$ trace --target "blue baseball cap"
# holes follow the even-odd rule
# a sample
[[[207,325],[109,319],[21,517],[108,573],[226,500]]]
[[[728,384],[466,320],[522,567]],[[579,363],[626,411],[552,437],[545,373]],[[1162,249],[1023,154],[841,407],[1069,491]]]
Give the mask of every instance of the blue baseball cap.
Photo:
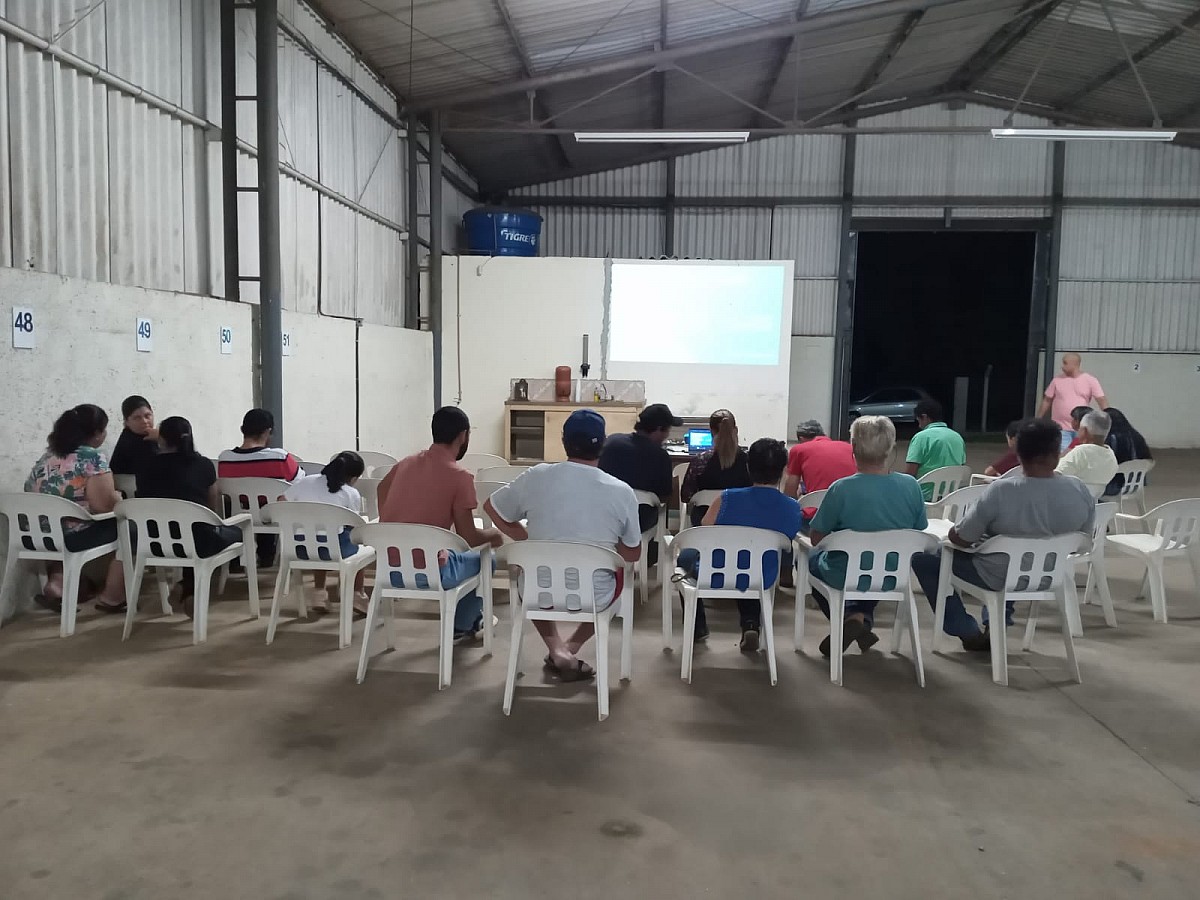
[[[603,444],[606,435],[604,418],[595,411],[588,409],[581,409],[575,411],[568,417],[563,426],[563,440],[581,441],[592,448]]]

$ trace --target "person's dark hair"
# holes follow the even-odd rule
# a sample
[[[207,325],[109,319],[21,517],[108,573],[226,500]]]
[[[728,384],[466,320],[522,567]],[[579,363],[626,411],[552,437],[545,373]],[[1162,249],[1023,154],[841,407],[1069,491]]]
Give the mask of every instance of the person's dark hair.
[[[159,424],[159,435],[165,445],[186,457],[193,457],[198,455],[194,445],[194,439],[190,422],[185,418],[178,416],[169,416]]]
[[[433,414],[431,426],[433,443],[444,445],[449,445],[461,434],[470,429],[470,422],[466,413],[460,408],[452,406],[446,406],[439,409]]]
[[[361,456],[353,451],[341,451],[322,470],[330,493],[336,493],[352,479],[360,477],[365,473],[365,464]]]
[[[1019,432],[1019,431],[1025,420],[1013,420],[1006,426],[1005,433],[1006,437],[1011,438],[1015,438]]]
[[[926,398],[919,401],[916,405],[913,413],[917,417],[925,416],[929,418],[931,422],[939,422],[944,421],[944,414],[942,406],[938,401],[931,398]]]
[[[603,443],[592,444],[587,438],[569,437],[564,435],[562,440],[565,453],[569,459],[590,460],[595,460],[599,459],[603,447]]]
[[[770,438],[762,438],[751,444],[748,453],[748,469],[752,480],[756,485],[775,484],[781,479],[787,463],[787,449],[783,442]]]
[[[97,433],[107,428],[108,416],[102,408],[93,404],[81,404],[62,413],[55,422],[51,433],[48,437],[48,447],[56,456],[65,457],[74,452]]]
[[[1153,459],[1151,451],[1143,436],[1132,425],[1124,414],[1118,409],[1110,407],[1106,411],[1110,417],[1111,425],[1106,442],[1114,451],[1119,463],[1137,459]]]
[[[152,409],[151,405],[147,399],[139,395],[131,395],[125,398],[121,405],[122,418],[126,419],[139,409],[144,408]]]
[[[1016,452],[1022,464],[1050,457],[1058,457],[1061,447],[1062,428],[1056,423],[1046,419],[1030,419],[1022,423],[1016,438]]]
[[[1070,416],[1073,421],[1081,422],[1084,416],[1093,411],[1091,406],[1080,405],[1071,410]]]
[[[275,421],[272,411],[260,408],[255,408],[248,411],[244,416],[241,428],[244,437],[256,437],[275,428]]]

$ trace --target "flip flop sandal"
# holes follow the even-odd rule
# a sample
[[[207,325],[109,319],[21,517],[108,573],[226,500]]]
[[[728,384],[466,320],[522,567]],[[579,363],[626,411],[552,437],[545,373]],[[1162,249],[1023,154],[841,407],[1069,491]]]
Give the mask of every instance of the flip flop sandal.
[[[46,610],[56,613],[61,613],[62,602],[61,598],[50,598],[39,592],[33,598],[36,604]]]
[[[566,669],[558,668],[557,670],[562,681],[565,682],[575,682],[595,678],[595,669],[582,660],[576,659],[576,663],[575,667]]]
[[[108,604],[97,600],[94,605],[96,610],[108,614],[114,614],[125,613],[127,610],[127,603],[123,601],[115,605]]]

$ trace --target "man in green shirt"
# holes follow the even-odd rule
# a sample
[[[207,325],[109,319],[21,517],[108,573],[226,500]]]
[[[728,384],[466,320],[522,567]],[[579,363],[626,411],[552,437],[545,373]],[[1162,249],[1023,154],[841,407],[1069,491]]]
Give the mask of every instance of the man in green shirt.
[[[967,464],[964,439],[945,423],[942,407],[935,399],[924,399],[917,403],[915,410],[917,422],[921,429],[914,437],[909,446],[906,462],[906,473],[919,478],[936,469],[948,466],[958,466]],[[933,496],[933,484],[922,485],[923,496],[927,502]]]

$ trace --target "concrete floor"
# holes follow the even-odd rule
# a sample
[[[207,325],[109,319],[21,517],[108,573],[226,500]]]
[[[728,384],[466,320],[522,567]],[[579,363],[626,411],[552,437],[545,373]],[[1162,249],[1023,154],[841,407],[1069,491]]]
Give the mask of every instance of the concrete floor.
[[[790,595],[777,613],[780,684],[768,687],[765,659],[739,655],[731,611],[713,614],[711,645],[698,651],[693,685],[678,678],[678,654],[661,652],[656,605],[637,622],[634,681],[613,689],[612,717],[598,724],[591,688],[544,684],[537,640],[527,640],[525,671],[511,719],[500,713],[508,628],[506,605],[494,658],[460,648],[452,688],[437,692],[435,629],[428,612],[406,609],[396,652],[376,658],[362,687],[353,683],[357,650],[337,651],[335,621],[288,621],[271,648],[236,598],[215,606],[208,645],[192,648],[186,619],[149,616],[123,645],[119,618],[84,612],[76,637],[62,641],[49,614],[29,613],[0,632],[0,898],[148,898],[431,898],[793,897],[1186,898],[1200,897],[1200,603],[1184,563],[1169,567],[1171,625],[1154,625],[1147,602],[1133,600],[1138,572],[1119,560],[1110,569],[1120,628],[1106,629],[1097,606],[1084,607],[1085,638],[1077,642],[1084,684],[1069,683],[1052,617],[1030,655],[1013,654],[1009,689],[993,686],[987,661],[955,650],[927,660],[928,689],[919,689],[906,658],[850,654],[843,689],[831,685],[815,644],[827,632],[818,612],[809,611],[806,656],[792,653]],[[1194,454],[1163,454],[1150,500],[1200,494]]]

